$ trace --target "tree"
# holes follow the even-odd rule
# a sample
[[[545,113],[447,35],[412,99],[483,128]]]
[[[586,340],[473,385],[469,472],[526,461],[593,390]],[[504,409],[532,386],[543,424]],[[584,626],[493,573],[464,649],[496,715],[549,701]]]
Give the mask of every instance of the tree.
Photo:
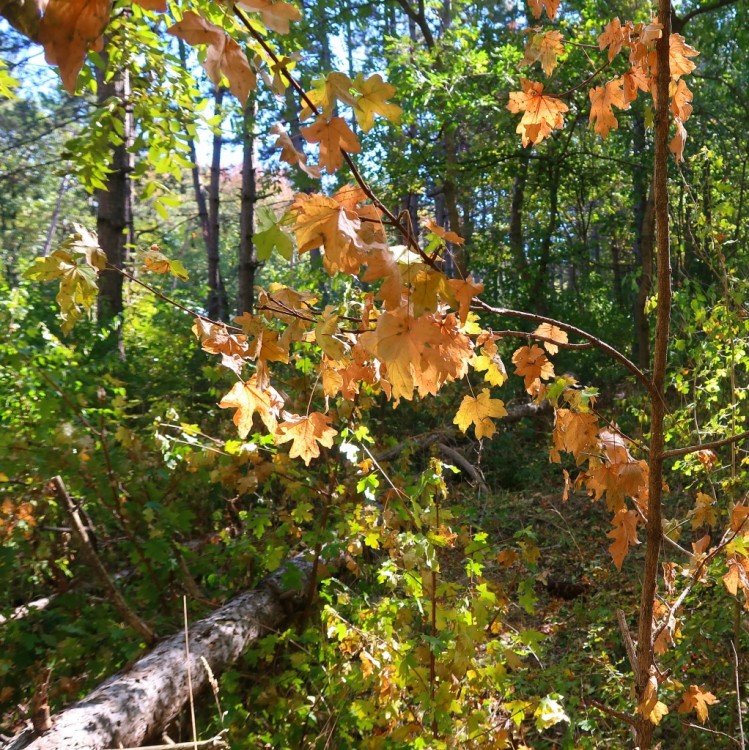
[[[671,5],[663,1],[658,16],[635,23],[612,20],[596,40],[607,59],[595,73],[617,70],[613,77],[589,88],[587,78],[556,94],[538,81],[524,79],[520,90],[510,92],[508,109],[521,117],[516,126],[525,147],[546,143],[543,159],[534,157],[534,179],[542,178],[549,196],[545,221],[538,222],[538,261],[529,290],[537,310],[524,311],[480,301],[483,285],[472,278],[448,278],[444,253],[463,242],[457,234],[456,143],[445,134],[446,172],[439,181],[449,207],[447,227],[429,218],[420,244],[405,215],[392,211],[366,180],[351,156],[361,151],[360,135],[371,131],[377,116],[397,123],[401,109],[391,101],[395,90],[379,75],[327,73],[306,90],[290,71],[291,61],[277,54],[239,7],[227,25],[243,35],[272,72],[292,86],[301,98],[300,133],[307,144],[319,145],[319,166],[333,176],[346,163],[355,184],[338,186],[334,194],[298,193],[287,216],[272,223],[272,248],[289,243],[288,221],[300,255],[324,246],[323,264],[329,275],[352,278],[341,303],[320,305],[317,290],[301,291],[282,286],[261,292],[255,314],[241,314],[234,328],[195,313],[195,332],[204,351],[222,356],[222,365],[238,377],[218,405],[231,410],[242,442],[261,421],[276,446],[290,444],[284,470],[293,474],[291,458],[301,458],[306,468],[323,455],[329,474],[317,491],[323,498],[318,538],[312,546],[314,571],[320,563],[334,500],[346,491],[331,468],[330,450],[338,442],[342,450],[362,451],[369,430],[354,423],[376,396],[406,402],[439,394],[470,375],[482,383],[463,395],[453,421],[463,433],[472,430],[478,441],[492,437],[507,409],[487,386],[501,386],[507,378],[500,349],[516,337],[527,341],[510,355],[524,390],[535,403],[548,402],[554,410],[552,461],[568,453],[577,468],[574,484],[605,500],[612,517],[610,553],[620,569],[642,525],[647,533],[635,646],[624,617],[619,620],[638,699],[627,713],[598,702],[590,704],[632,726],[639,748],[652,748],[654,729],[669,711],[661,694],[674,689],[659,658],[675,641],[680,609],[709,566],[723,559],[728,570],[723,579],[730,594],[745,588],[746,557],[734,541],[743,538],[745,506],[738,501],[718,542],[698,541],[678,592],[671,567],[664,577],[667,596],[655,602],[664,534],[662,511],[666,460],[696,454],[710,464],[712,451],[746,438],[734,428],[718,440],[667,448],[667,384],[670,317],[672,304],[668,178],[669,151],[682,160],[692,96],[683,78],[693,70],[696,51],[670,29]],[[576,325],[543,314],[555,259],[552,247],[562,219],[561,167],[578,129],[571,126],[560,136],[575,93],[587,90],[590,126],[605,138],[641,90],[655,101],[653,200],[657,302],[652,368],[649,375],[614,347]],[[340,520],[357,526],[370,549],[387,545],[391,557],[377,575],[401,584],[419,604],[399,624],[413,639],[387,651],[405,655],[395,668],[383,651],[376,657],[368,634],[357,626],[328,624],[346,652],[359,654],[363,684],[379,669],[379,696],[401,691],[411,703],[388,726],[357,702],[361,726],[399,732],[406,738],[428,731],[434,743],[442,742],[458,719],[452,707],[468,674],[475,642],[488,645],[496,622],[489,609],[499,596],[482,579],[466,607],[448,605],[436,549],[453,545],[457,537],[441,504],[445,489],[441,466],[434,463],[409,493],[388,477],[387,504]],[[560,349],[595,348],[626,369],[646,395],[648,406],[648,448],[597,414],[594,391],[575,388],[572,376],[556,376],[553,359]],[[207,47],[205,65],[243,99],[256,78],[247,55],[214,23],[190,10],[170,31],[190,44]],[[527,709],[504,696],[501,707],[507,722],[488,741],[508,741],[513,715],[533,712],[539,729],[567,719],[558,699],[549,693]],[[513,180],[510,249],[521,269],[530,267],[520,226],[528,177],[522,170]],[[558,62],[561,35],[554,29],[530,34],[525,59],[551,73]],[[69,307],[89,300],[89,278],[98,268],[90,244],[74,258],[84,278],[72,294],[61,286],[62,301]],[[694,684],[681,694],[680,712],[694,711],[703,722],[716,696]],[[370,452],[360,465],[356,491],[372,498],[379,483],[379,461]],[[305,380],[300,394],[273,387],[274,368],[297,362]],[[284,161],[311,170],[305,150],[281,128],[276,130]],[[641,298],[649,291],[645,230],[647,209],[633,223],[640,236]],[[289,5],[257,8],[268,25],[284,29],[295,12]],[[425,7],[404,9],[428,43],[435,44]],[[475,723],[460,724],[461,737],[493,732],[491,717],[477,712]],[[493,321],[510,318],[532,323],[533,331],[498,330]],[[175,272],[167,255],[150,255],[146,265],[156,272]],[[555,17],[558,3],[544,0],[531,6],[535,16]],[[44,260],[31,273],[52,279],[63,274]],[[704,215],[712,225],[711,185],[706,169]],[[645,348],[644,299],[639,299],[640,360]],[[611,278],[620,282],[620,260],[612,244]],[[357,284],[376,285],[352,302]],[[588,255],[586,222],[581,223],[582,253]],[[311,507],[290,513],[311,523]],[[344,108],[358,122],[358,135],[341,113]],[[533,585],[517,589],[528,607]],[[472,557],[470,570],[479,576],[484,561]],[[586,183],[578,190],[582,207],[589,202]],[[680,425],[678,440],[689,438],[692,428]],[[492,316],[482,329],[474,313]],[[528,169],[532,159],[523,154],[517,163]],[[340,413],[327,410],[335,399]],[[443,26],[452,19],[446,7]]]

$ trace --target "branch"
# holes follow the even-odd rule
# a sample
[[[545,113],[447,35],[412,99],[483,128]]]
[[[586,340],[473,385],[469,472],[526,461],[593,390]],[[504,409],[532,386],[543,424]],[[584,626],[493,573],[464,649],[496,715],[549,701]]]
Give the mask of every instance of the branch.
[[[604,704],[594,699],[584,698],[583,701],[585,705],[594,707],[603,712],[628,724],[633,727],[636,727],[636,720],[629,715],[614,709],[610,708]]]
[[[588,340],[592,346],[602,351],[620,363],[634,375],[643,385],[651,396],[663,402],[663,397],[648,376],[644,373],[630,360],[623,354],[597,337],[575,326],[547,317],[528,312],[499,307],[493,307],[479,299],[472,304],[473,308],[480,309],[498,315],[514,317],[539,323],[548,323],[568,332]]]
[[[714,0],[714,1],[698,7],[690,11],[682,18],[675,16],[673,18],[673,24],[675,32],[680,32],[688,22],[699,15],[717,10],[726,6],[734,4],[737,0]]]
[[[745,432],[722,439],[706,443],[699,444],[681,448],[664,451],[662,455],[664,459],[672,458],[685,455],[703,450],[712,449],[733,443],[745,439],[749,439],[749,430]]]
[[[77,509],[60,476],[53,477],[52,483],[59,500],[70,518],[73,532],[82,553],[90,567],[99,578],[108,595],[111,602],[126,622],[150,644],[156,640],[156,635],[151,629],[129,606],[113,582],[90,542],[86,529],[82,523]]]
[[[502,330],[500,331],[492,331],[492,333],[498,336],[503,336],[527,339],[532,338],[539,341],[552,344],[560,348],[576,350],[593,348],[593,344],[591,342],[575,344],[563,342],[531,332],[518,331],[512,330]]]
[[[230,747],[220,734],[207,740],[199,741],[191,741],[158,745],[141,746],[132,748],[120,748],[117,750],[189,750],[201,748],[203,750],[209,750]],[[222,733],[227,730],[222,730]]]

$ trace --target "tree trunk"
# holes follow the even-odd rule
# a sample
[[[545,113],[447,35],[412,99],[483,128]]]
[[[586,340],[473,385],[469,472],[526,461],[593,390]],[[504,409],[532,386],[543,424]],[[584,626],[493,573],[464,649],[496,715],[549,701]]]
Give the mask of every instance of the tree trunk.
[[[527,279],[528,261],[525,253],[523,229],[523,208],[528,170],[529,158],[524,150],[520,157],[518,170],[515,176],[513,187],[509,229],[509,242],[511,255],[517,271],[522,279]]]
[[[670,73],[669,46],[671,26],[671,0],[659,0],[659,19],[663,26],[662,37],[657,41],[656,50],[658,70],[656,80],[657,102],[655,125],[654,174],[653,185],[656,231],[656,253],[658,302],[653,352],[652,381],[656,395],[651,395],[649,466],[646,545],[639,615],[636,660],[636,686],[639,706],[648,697],[651,688],[660,684],[654,657],[653,628],[654,603],[659,572],[659,562],[662,539],[663,454],[665,443],[664,423],[666,407],[663,396],[666,379],[671,305],[671,269],[668,200],[668,173],[669,95]],[[635,743],[639,750],[652,750],[654,725],[643,711],[635,722]]]
[[[240,220],[240,239],[239,254],[237,314],[241,316],[245,312],[252,312],[254,304],[254,289],[256,272],[259,265],[253,240],[254,234],[254,219],[257,196],[254,154],[255,97],[251,95],[248,99],[244,114],[243,143],[243,157]]]
[[[124,268],[128,257],[128,247],[133,243],[132,202],[130,177],[131,165],[128,147],[132,137],[132,115],[129,103],[129,72],[126,68],[116,72],[110,80],[105,80],[105,71],[97,67],[98,103],[100,107],[113,98],[118,101],[117,114],[122,124],[124,135],[120,143],[113,147],[111,170],[106,179],[106,189],[98,189],[94,192],[97,203],[97,229],[99,244],[106,255],[108,263],[117,268]],[[101,273],[99,280],[98,313],[102,320],[109,321],[123,312],[123,276],[116,270],[106,270]]]
[[[270,630],[277,629],[287,615],[277,573],[264,586],[238,596],[189,628],[189,659],[185,652],[185,635],[180,632],[166,639],[134,664],[109,678],[83,699],[54,717],[51,729],[28,744],[19,736],[8,746],[7,750],[100,750],[119,747],[135,747],[164,730],[179,714],[189,699],[189,683],[196,694],[208,684],[208,674],[202,660],[206,661],[214,675],[218,675],[231,665],[251,645]],[[312,563],[293,562],[308,579],[312,570]],[[308,584],[303,581],[301,591],[305,591]]]
[[[227,298],[220,266],[220,195],[221,155],[223,143],[223,139],[219,123],[213,137],[213,143],[208,203],[208,224],[209,228],[207,253],[209,293],[207,303],[207,312],[209,317],[215,320],[222,320],[228,312]],[[217,86],[215,92],[215,114],[218,120],[222,113],[222,103],[225,91],[223,87]]]
[[[636,246],[640,268],[640,273],[638,279],[638,291],[634,301],[635,355],[635,360],[641,369],[646,370],[650,367],[650,326],[646,310],[647,300],[651,292],[654,268],[655,220],[654,193],[651,187],[645,198],[639,237]]]
[[[558,215],[559,168],[552,162],[549,166],[549,216],[545,233],[541,246],[541,252],[535,267],[533,283],[530,292],[529,306],[532,311],[538,314],[545,314],[547,310],[547,295],[548,269],[550,262],[553,236],[557,229]]]

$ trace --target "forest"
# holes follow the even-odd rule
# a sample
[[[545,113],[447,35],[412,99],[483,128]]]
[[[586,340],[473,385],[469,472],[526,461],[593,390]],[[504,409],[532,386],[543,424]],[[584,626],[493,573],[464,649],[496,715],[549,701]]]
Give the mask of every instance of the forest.
[[[436,750],[747,749],[749,675],[749,0],[0,0],[0,747],[9,750],[207,749]]]

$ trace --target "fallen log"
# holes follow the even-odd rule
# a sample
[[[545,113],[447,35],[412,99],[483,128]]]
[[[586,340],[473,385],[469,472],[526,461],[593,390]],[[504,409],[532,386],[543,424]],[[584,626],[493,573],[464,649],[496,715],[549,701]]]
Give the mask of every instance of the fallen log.
[[[289,600],[306,591],[313,568],[312,563],[296,559],[286,565],[294,565],[302,571],[303,577],[299,590],[283,590],[280,572],[270,576],[256,589],[238,596],[188,628],[189,657],[185,648],[185,635],[182,631],[162,641],[136,663],[108,678],[83,699],[53,717],[51,729],[34,738],[31,731],[24,731],[6,746],[5,750],[101,750],[122,747],[137,747],[150,737],[156,736],[178,716],[190,698],[189,681],[195,694],[208,685],[209,677],[205,663],[216,676],[233,664],[246,649],[266,633],[279,627],[287,617]]]

